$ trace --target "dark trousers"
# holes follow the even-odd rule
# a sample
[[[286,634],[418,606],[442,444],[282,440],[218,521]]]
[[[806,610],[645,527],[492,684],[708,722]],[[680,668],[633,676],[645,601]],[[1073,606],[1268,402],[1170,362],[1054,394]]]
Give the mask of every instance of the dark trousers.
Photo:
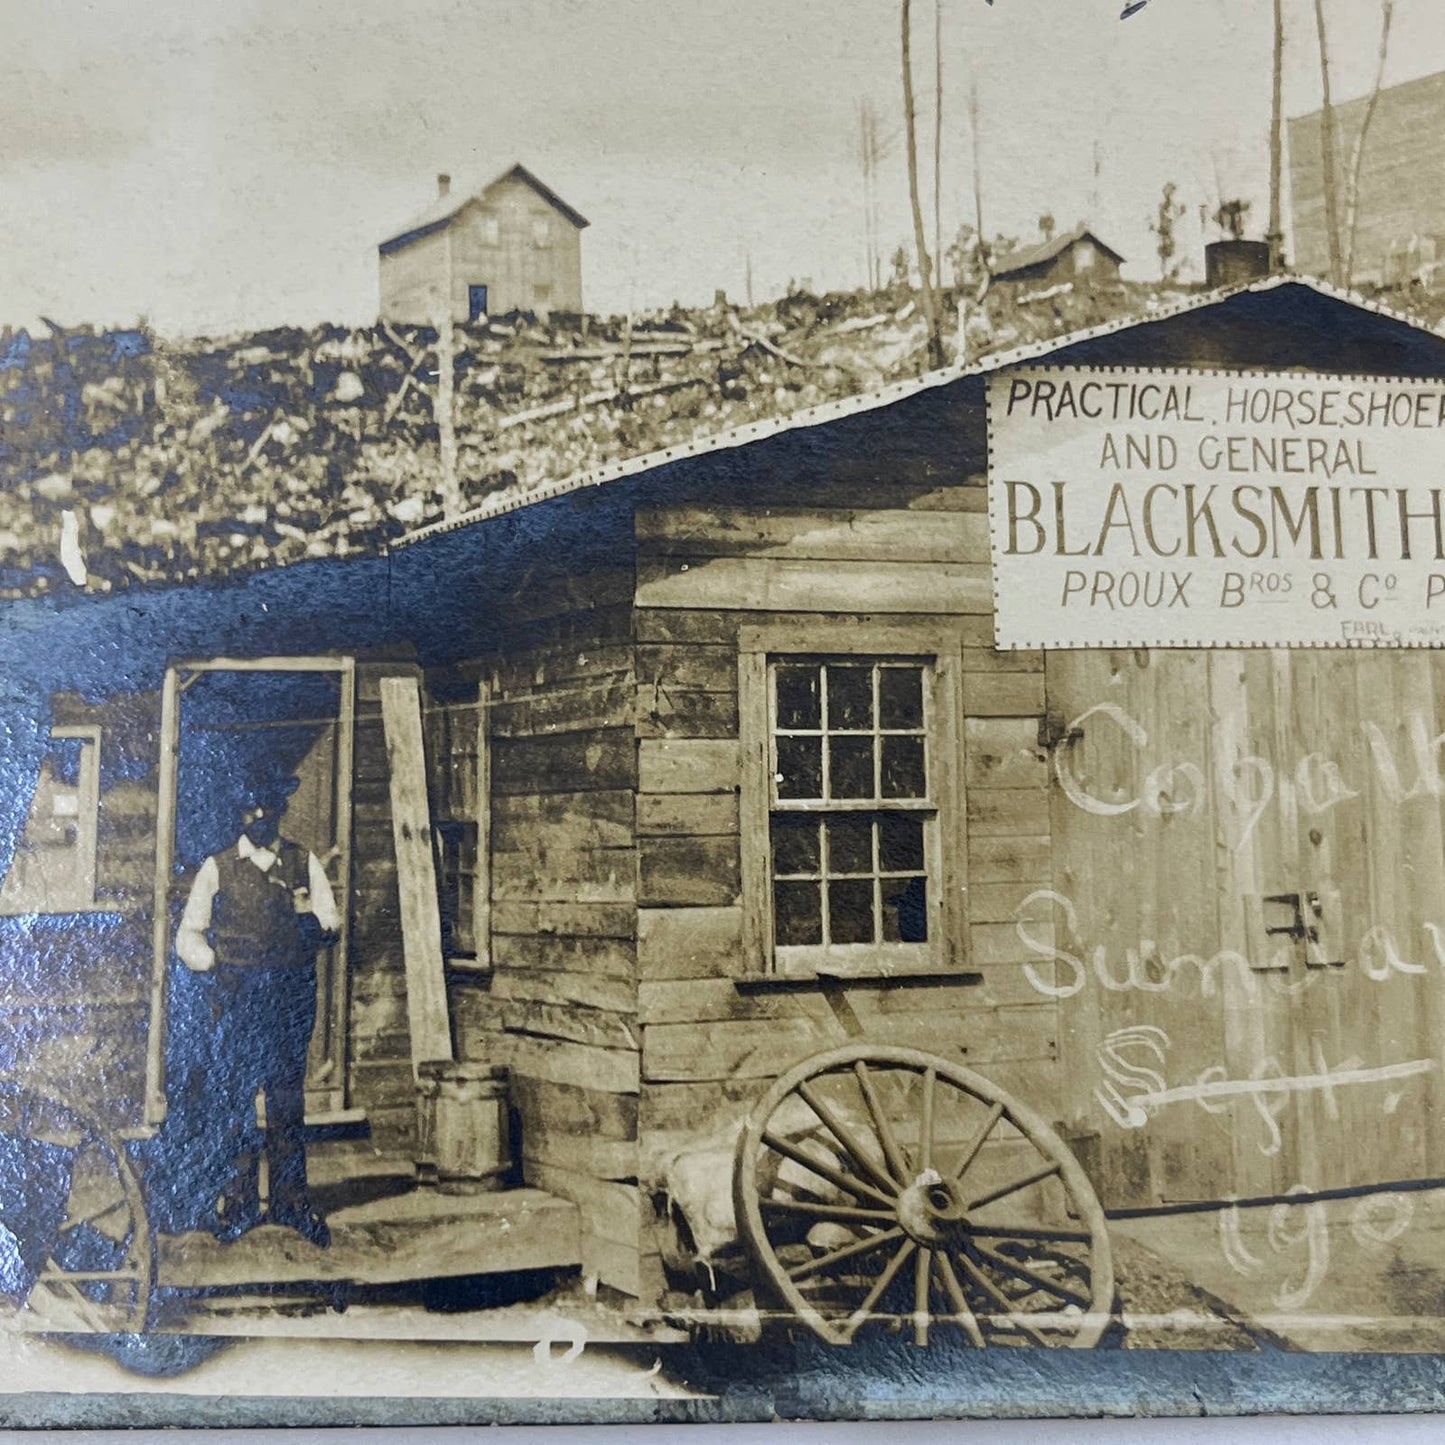
[[[224,1217],[234,1220],[259,1209],[259,1155],[256,1148],[254,1096],[264,1092],[266,1123],[264,1146],[268,1164],[270,1209],[279,1219],[303,1213],[310,1207],[303,1135],[307,1054],[317,1012],[317,974],[315,964],[289,968],[233,967],[220,963],[214,972],[214,1041],[209,1092],[215,1103],[220,1149],[230,1172],[222,1191]]]

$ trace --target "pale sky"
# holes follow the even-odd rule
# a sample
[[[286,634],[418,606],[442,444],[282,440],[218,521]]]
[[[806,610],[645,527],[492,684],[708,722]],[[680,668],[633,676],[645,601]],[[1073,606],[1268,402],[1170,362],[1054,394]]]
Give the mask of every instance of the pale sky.
[[[887,139],[902,130],[897,0],[283,0],[0,0],[0,322],[127,323],[145,315],[164,332],[215,332],[324,320],[363,324],[376,318],[376,244],[432,200],[438,170],[478,184],[519,159],[594,222],[583,238],[585,304],[597,312],[710,301],[717,286],[741,297],[749,256],[757,295],[774,294],[793,276],[821,288],[857,285],[865,278],[857,104],[871,98]],[[938,0],[944,6],[944,233],[972,215],[967,92],[977,77],[986,227],[1035,238],[1037,216],[1050,211],[1063,229],[1086,216],[1140,279],[1158,274],[1148,222],[1169,179],[1191,207],[1184,252],[1198,255],[1198,206],[1238,194],[1253,200],[1253,232],[1265,227],[1270,47],[1269,0],[1156,0],[1126,21],[1116,0]],[[1373,69],[1380,0],[1328,0],[1337,99],[1365,91]],[[1445,69],[1445,17],[1439,0],[1399,0],[1389,82]],[[1317,108],[1320,88],[1312,0],[1288,0],[1287,113]],[[932,0],[915,0],[915,73],[924,111],[924,174],[931,205]],[[883,232],[889,248],[909,235],[903,147],[895,140],[884,163]]]

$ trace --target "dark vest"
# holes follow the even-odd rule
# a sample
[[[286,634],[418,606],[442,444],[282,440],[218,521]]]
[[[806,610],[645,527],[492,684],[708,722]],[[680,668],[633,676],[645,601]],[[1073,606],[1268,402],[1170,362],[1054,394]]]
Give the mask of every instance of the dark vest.
[[[234,846],[216,855],[219,883],[212,910],[211,941],[219,963],[236,967],[300,967],[313,961],[314,949],[308,943],[300,915],[293,908],[292,889],[310,886],[308,850],[283,838],[273,846],[278,858],[264,874],[251,859],[242,857]]]

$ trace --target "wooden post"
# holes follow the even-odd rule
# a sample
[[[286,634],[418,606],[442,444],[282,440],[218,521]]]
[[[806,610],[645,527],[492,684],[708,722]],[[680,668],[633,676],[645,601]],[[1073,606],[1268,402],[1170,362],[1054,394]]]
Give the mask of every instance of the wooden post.
[[[436,317],[438,378],[434,404],[439,440],[440,484],[444,516],[449,519],[459,515],[462,509],[457,472],[457,453],[455,429],[454,393],[455,339],[448,298],[439,309]]]
[[[382,677],[380,695],[390,779],[390,796],[401,915],[408,1015],[414,1076],[423,1062],[453,1060],[441,939],[441,926],[426,779],[419,685],[415,676]]]
[[[168,668],[163,682],[158,765],[158,809],[153,904],[153,966],[146,1065],[145,1124],[158,1127],[166,1119],[165,1064],[170,946],[169,925],[169,896],[174,847],[177,776],[178,698],[178,669]]]

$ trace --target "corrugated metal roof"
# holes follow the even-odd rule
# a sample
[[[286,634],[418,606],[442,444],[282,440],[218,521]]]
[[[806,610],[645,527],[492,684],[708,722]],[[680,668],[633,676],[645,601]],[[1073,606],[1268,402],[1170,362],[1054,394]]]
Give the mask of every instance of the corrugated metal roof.
[[[1084,226],[1078,226],[1065,234],[1018,252],[1011,253],[992,269],[995,279],[1006,279],[1009,275],[1052,260],[1077,242],[1086,238],[1092,240],[1097,247],[1122,264],[1124,259],[1120,254],[1099,239],[1093,231]]]
[[[483,199],[496,187],[505,181],[516,179],[528,185],[543,199],[559,211],[578,229],[590,226],[588,219],[564,201],[549,187],[518,162],[499,174],[479,190],[456,192],[440,197],[404,227],[380,243],[378,248],[385,255],[447,226],[463,208],[474,200]]]
[[[633,476],[682,459],[741,446],[787,432],[805,429],[886,407],[920,393],[973,376],[982,376],[1016,365],[1033,362],[1088,341],[1199,311],[1246,293],[1263,293],[1293,285],[1385,318],[1441,340],[1440,332],[1422,321],[1315,278],[1280,274],[1200,294],[1177,303],[983,357],[972,363],[952,365],[874,390],[767,420],[752,423],[578,473],[539,486],[507,489],[458,517],[429,524],[392,542],[394,549],[558,497]]]

